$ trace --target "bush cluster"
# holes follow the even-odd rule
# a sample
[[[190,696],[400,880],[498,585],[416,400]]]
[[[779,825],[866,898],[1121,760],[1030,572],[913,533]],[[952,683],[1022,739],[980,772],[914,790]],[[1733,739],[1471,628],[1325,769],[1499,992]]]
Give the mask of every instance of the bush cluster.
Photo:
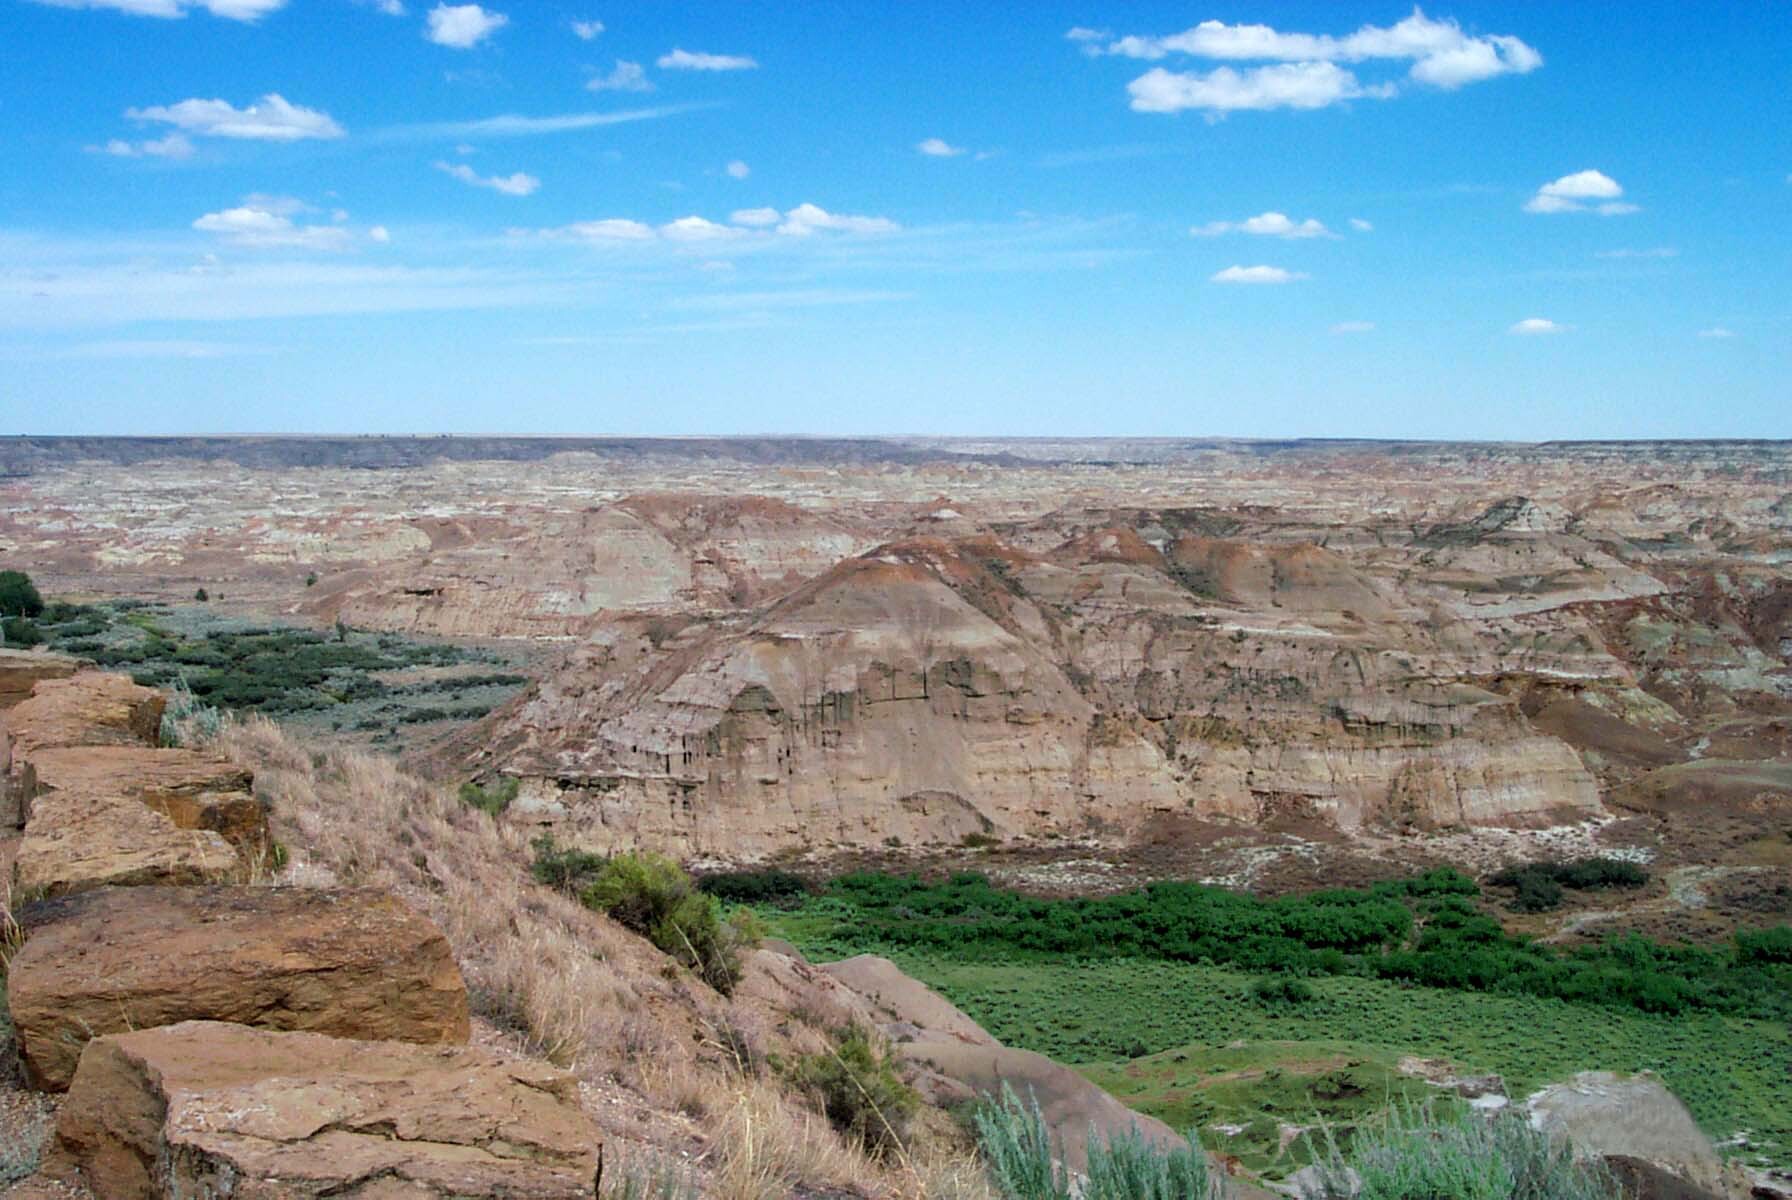
[[[1195,884],[1166,883],[1100,898],[1045,899],[996,888],[981,874],[963,873],[934,884],[915,877],[861,872],[836,878],[818,905],[836,906],[859,944],[928,948],[960,958],[1147,958],[1204,963],[1279,975],[1355,974],[1427,986],[1531,995],[1669,1013],[1696,1008],[1781,1021],[1792,1015],[1791,933],[1750,934],[1728,947],[1665,946],[1634,935],[1568,951],[1508,934],[1473,902],[1478,890],[1473,881],[1446,867],[1409,880],[1268,899]]]
[[[520,789],[520,780],[514,776],[503,776],[489,784],[482,785],[472,780],[465,781],[458,790],[459,799],[465,804],[495,817],[505,811],[515,799]]]
[[[919,1107],[919,1095],[897,1075],[890,1054],[880,1049],[863,1029],[852,1027],[837,1031],[833,1049],[800,1057],[792,1064],[788,1074],[795,1083],[813,1097],[832,1125],[874,1154],[886,1155],[901,1149],[907,1140],[909,1124]]]
[[[1537,912],[1552,910],[1562,904],[1565,889],[1589,890],[1613,888],[1636,888],[1647,884],[1648,874],[1636,863],[1604,857],[1588,857],[1565,862],[1543,861],[1514,865],[1489,876],[1487,881],[1491,886],[1513,889],[1512,907],[1518,911]]]
[[[803,877],[782,869],[768,868],[764,869],[713,873],[700,877],[696,882],[700,889],[726,903],[757,905],[775,905],[801,899],[809,894],[809,885]]]
[[[568,847],[560,847],[551,833],[543,833],[530,842],[535,855],[530,870],[536,881],[561,891],[576,898],[596,879],[608,862],[607,856]]]
[[[608,914],[621,924],[647,937],[654,945],[688,967],[719,992],[729,995],[742,974],[742,952],[757,944],[761,934],[750,910],[738,909],[725,920],[718,900],[697,890],[688,875],[671,859],[649,852],[624,853],[608,859],[579,895],[585,906]]]

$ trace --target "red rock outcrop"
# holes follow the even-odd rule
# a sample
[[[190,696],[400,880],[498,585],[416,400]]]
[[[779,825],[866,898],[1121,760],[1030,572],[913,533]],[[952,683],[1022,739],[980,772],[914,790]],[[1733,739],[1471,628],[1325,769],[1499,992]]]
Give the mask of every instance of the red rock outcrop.
[[[344,1037],[430,1043],[465,1042],[469,1029],[467,998],[459,970],[441,931],[381,890],[214,887],[105,888],[29,905],[18,914],[26,939],[9,966],[9,998],[27,1072],[36,1087],[66,1089],[86,1042],[99,1035],[192,1020],[231,1021],[270,1029],[310,1031]]]
[[[95,1193],[111,1200],[204,1196],[275,1200],[330,1196],[381,1200],[500,1196],[524,1200],[573,1200],[591,1196],[600,1143],[595,1129],[579,1110],[574,1078],[540,1063],[502,1061],[484,1050],[345,1040],[310,1033],[278,1033],[225,1024],[190,1022],[101,1038],[88,1046],[58,1119],[57,1152]]]

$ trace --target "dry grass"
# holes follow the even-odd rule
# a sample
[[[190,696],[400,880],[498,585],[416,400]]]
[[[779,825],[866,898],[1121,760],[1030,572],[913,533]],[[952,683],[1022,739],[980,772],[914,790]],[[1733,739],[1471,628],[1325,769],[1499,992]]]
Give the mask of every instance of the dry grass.
[[[371,886],[391,889],[438,923],[455,949],[476,1014],[515,1035],[530,1052],[572,1069],[609,1099],[588,1106],[607,1132],[635,1143],[632,1153],[640,1163],[690,1156],[695,1192],[728,1200],[763,1200],[817,1189],[873,1197],[989,1200],[979,1167],[961,1153],[918,1143],[899,1165],[882,1164],[847,1142],[764,1069],[768,1055],[807,1048],[814,1035],[791,1015],[725,1000],[640,938],[529,878],[530,849],[524,832],[463,803],[450,790],[407,773],[391,760],[360,752],[309,750],[264,718],[224,724],[213,745],[255,772],[257,793],[269,803],[272,831],[289,856],[284,869],[267,881],[290,886]]]

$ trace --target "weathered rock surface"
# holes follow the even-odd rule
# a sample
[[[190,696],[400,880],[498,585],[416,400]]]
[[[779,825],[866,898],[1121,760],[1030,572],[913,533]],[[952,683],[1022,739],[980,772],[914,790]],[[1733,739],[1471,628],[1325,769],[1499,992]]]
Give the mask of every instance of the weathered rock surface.
[[[1623,1076],[1608,1071],[1583,1072],[1566,1082],[1550,1086],[1526,1099],[1532,1125],[1546,1132],[1567,1138],[1581,1154],[1636,1159],[1678,1176],[1705,1192],[1739,1199],[1748,1195],[1748,1183],[1739,1169],[1727,1167],[1683,1103],[1652,1075]]]
[[[0,647],[0,711],[9,709],[30,696],[35,685],[41,681],[67,678],[81,668],[80,660],[67,656],[34,650]]]
[[[251,794],[252,774],[221,757],[194,749],[159,749],[142,746],[90,746],[40,750],[30,758],[38,794],[53,792],[119,795],[134,799],[168,818],[179,829],[213,831],[245,853],[259,853],[268,843],[266,817],[261,803]]]
[[[28,1076],[37,1087],[66,1089],[85,1043],[95,1036],[192,1020],[232,1021],[271,1029],[321,1032],[340,1037],[432,1043],[465,1042],[470,1024],[464,983],[446,940],[434,926],[382,891],[356,889],[209,887],[105,888],[29,905],[18,914],[27,938],[8,969],[10,1001]]]
[[[307,1033],[278,1033],[207,1021],[99,1038],[87,1048],[58,1120],[58,1151],[98,1195],[117,1200],[204,1196],[224,1200],[280,1200],[327,1196],[382,1200],[478,1197],[555,1200],[589,1197],[598,1158],[599,1136],[579,1110],[573,1077],[535,1062],[507,1062],[481,1050],[345,1040]]]
[[[114,745],[157,745],[165,699],[159,691],[135,684],[126,676],[103,672],[83,672],[66,678],[45,680],[34,687],[30,697],[14,706],[3,718],[14,745],[14,757],[30,758],[35,752],[56,747]]]
[[[14,864],[15,883],[22,894],[52,897],[108,886],[179,885],[240,882],[245,870],[240,854],[215,831],[178,827],[169,817],[132,798],[71,790],[37,798]]]

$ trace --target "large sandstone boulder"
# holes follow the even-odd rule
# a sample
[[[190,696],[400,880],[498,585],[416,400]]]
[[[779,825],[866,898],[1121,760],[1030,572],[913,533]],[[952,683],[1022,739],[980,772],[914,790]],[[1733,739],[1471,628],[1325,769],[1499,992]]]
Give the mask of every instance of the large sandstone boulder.
[[[212,830],[246,854],[260,855],[270,839],[261,803],[251,794],[252,773],[219,756],[192,749],[159,749],[143,746],[111,745],[44,749],[30,756],[36,792],[80,792],[128,796],[164,815],[180,830]]]
[[[1629,1076],[1591,1070],[1529,1096],[1525,1104],[1533,1127],[1569,1140],[1578,1152],[1594,1156],[1637,1160],[1679,1177],[1700,1190],[1720,1196],[1746,1197],[1749,1188],[1735,1169],[1726,1167],[1716,1150],[1683,1103],[1650,1073]]]
[[[180,885],[241,882],[245,868],[241,856],[218,833],[203,829],[182,829],[169,817],[132,798],[84,792],[57,792],[37,798],[14,864],[14,881],[21,894],[51,897],[108,886]]]
[[[67,678],[81,668],[80,660],[51,653],[0,646],[0,710],[9,709],[29,696],[37,683],[46,680]]]
[[[56,1091],[68,1087],[83,1046],[95,1036],[192,1020],[234,1021],[269,1029],[315,1031],[334,1036],[427,1043],[464,1042],[470,1033],[466,992],[449,945],[436,927],[385,892],[368,889],[300,889],[209,886],[104,888],[26,906],[19,914],[26,941],[9,966],[11,1010],[28,1076],[36,1086]]]
[[[133,683],[128,677],[112,673],[84,672],[62,679],[51,679],[36,684],[30,697],[7,711],[4,720],[14,742],[14,756],[29,759],[35,752],[55,747],[114,745],[157,745],[166,698],[158,691]]]
[[[344,1040],[306,1033],[277,1033],[212,1022],[188,1023],[97,1039],[85,1051],[58,1121],[58,1154],[96,1194],[116,1200],[201,1197],[237,1200],[283,1200],[323,1196],[386,1200],[476,1197],[571,1199],[591,1196],[600,1143],[596,1130],[580,1110],[574,1078],[534,1061],[507,1062],[484,1050]]]

